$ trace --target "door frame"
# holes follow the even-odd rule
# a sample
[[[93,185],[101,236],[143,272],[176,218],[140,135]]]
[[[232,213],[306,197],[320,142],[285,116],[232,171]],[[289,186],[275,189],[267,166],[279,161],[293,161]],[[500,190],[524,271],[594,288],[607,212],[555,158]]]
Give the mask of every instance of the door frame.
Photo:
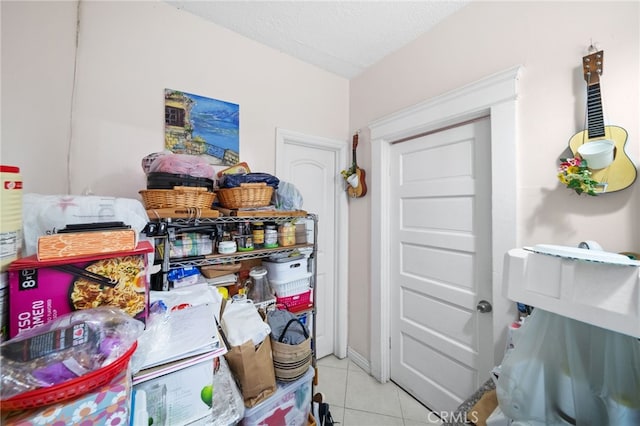
[[[492,275],[494,360],[500,360],[504,351],[507,327],[515,315],[513,305],[503,296],[502,285],[503,260],[506,252],[515,246],[518,240],[516,223],[517,193],[516,180],[517,110],[518,80],[522,66],[517,66],[397,112],[370,123],[371,139],[371,237],[371,316],[370,369],[372,376],[382,383],[386,383],[390,378],[390,303],[389,232],[389,179],[391,143],[397,140],[483,116],[488,114],[490,118],[491,140],[491,169]]]
[[[348,331],[348,226],[348,207],[347,198],[344,194],[342,179],[338,175],[333,177],[335,200],[334,222],[336,226],[332,233],[333,247],[327,249],[327,256],[332,255],[335,267],[333,280],[335,303],[334,334],[334,355],[341,359],[347,357]],[[276,159],[275,170],[277,175],[279,170],[284,170],[285,166],[282,153],[288,144],[334,152],[335,169],[340,170],[343,164],[347,163],[349,154],[348,145],[345,141],[310,135],[276,127]],[[318,217],[318,228],[322,229],[322,218]]]

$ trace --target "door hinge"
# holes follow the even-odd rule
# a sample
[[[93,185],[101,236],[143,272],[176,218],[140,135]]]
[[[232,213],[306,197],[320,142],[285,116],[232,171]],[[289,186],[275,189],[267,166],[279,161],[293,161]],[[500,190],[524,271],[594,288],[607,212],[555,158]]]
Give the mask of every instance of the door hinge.
[[[391,349],[391,337],[389,337],[389,349]]]

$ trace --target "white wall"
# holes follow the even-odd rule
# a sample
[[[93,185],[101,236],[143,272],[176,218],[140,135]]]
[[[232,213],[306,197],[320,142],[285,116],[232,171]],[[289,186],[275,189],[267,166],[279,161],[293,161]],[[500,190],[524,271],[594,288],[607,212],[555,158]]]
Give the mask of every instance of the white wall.
[[[80,3],[77,66],[74,101],[71,115],[70,101],[75,47],[76,2],[8,2],[2,1],[2,163],[21,166],[26,192],[79,194],[88,189],[96,194],[135,198],[147,184],[139,162],[146,154],[162,150],[164,145],[164,87],[240,104],[240,157],[255,171],[273,173],[275,169],[275,128],[280,127],[313,135],[348,140],[348,81],[177,9],[163,2],[151,1],[84,1]],[[70,153],[70,184],[67,188],[66,151]]]
[[[0,5],[1,17],[1,116],[0,163],[20,166],[25,191],[53,194],[66,192],[67,180],[67,149],[70,131],[71,98],[73,81],[76,26],[76,3],[71,1],[57,2],[26,2],[2,1]]]
[[[350,103],[351,129],[365,128],[367,124],[386,115],[517,65],[523,65],[520,87],[517,149],[518,153],[517,196],[518,211],[517,226],[519,245],[542,243],[574,245],[586,239],[596,240],[608,251],[640,251],[640,181],[626,190],[593,198],[581,197],[558,184],[556,176],[557,160],[567,147],[569,138],[583,127],[585,87],[581,61],[591,40],[605,51],[604,72],[601,80],[605,115],[611,122],[628,130],[627,151],[638,166],[640,162],[640,68],[639,63],[640,41],[639,26],[640,4],[636,2],[498,2],[477,1],[451,16],[431,31],[378,63],[351,81]],[[349,278],[349,347],[365,357],[369,357],[369,306],[370,302],[368,256],[352,245]],[[350,202],[350,239],[365,247],[370,246],[370,197]],[[370,169],[371,150],[367,132],[363,132],[358,149],[358,159],[365,171]]]

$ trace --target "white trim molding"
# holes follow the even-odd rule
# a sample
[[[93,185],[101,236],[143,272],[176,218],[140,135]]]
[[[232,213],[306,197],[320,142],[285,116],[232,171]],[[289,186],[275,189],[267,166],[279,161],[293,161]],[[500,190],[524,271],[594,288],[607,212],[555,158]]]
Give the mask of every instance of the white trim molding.
[[[370,123],[372,160],[371,167],[371,234],[372,238],[371,255],[371,330],[370,363],[371,375],[384,384],[390,379],[390,281],[388,244],[389,238],[389,196],[390,146],[394,141],[489,114],[491,123],[492,197],[492,270],[494,359],[500,359],[503,352],[507,326],[513,314],[511,305],[502,293],[502,271],[504,254],[517,244],[516,213],[516,165],[517,84],[522,67],[517,66],[395,113]]]

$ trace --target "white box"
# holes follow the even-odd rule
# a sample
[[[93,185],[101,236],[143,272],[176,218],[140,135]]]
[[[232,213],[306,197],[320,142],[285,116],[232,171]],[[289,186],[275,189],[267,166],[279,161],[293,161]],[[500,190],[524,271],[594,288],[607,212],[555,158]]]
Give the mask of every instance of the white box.
[[[204,418],[211,418],[213,413],[212,406],[202,399],[205,395],[214,392],[213,385],[213,378],[214,364],[217,357],[214,353],[210,353],[140,371],[133,377],[133,387],[135,391],[144,390],[147,397],[147,409],[149,416],[153,421],[153,425],[187,425]]]
[[[290,281],[305,278],[308,274],[308,262],[306,257],[302,257],[294,260],[283,262],[274,262],[264,259],[261,264],[267,269],[267,276],[268,280],[283,281]]]
[[[245,415],[241,422],[241,426],[280,426],[284,425],[291,426],[303,426],[308,424],[308,418],[311,407],[312,380],[314,375],[314,368],[310,367],[306,374],[299,379],[290,383],[278,382],[278,389],[272,396],[253,407],[245,410]]]
[[[618,264],[602,261],[594,261],[537,253],[523,249],[511,249],[505,255],[503,283],[503,295],[509,299],[593,325],[636,337],[640,337],[640,270],[638,266]]]

